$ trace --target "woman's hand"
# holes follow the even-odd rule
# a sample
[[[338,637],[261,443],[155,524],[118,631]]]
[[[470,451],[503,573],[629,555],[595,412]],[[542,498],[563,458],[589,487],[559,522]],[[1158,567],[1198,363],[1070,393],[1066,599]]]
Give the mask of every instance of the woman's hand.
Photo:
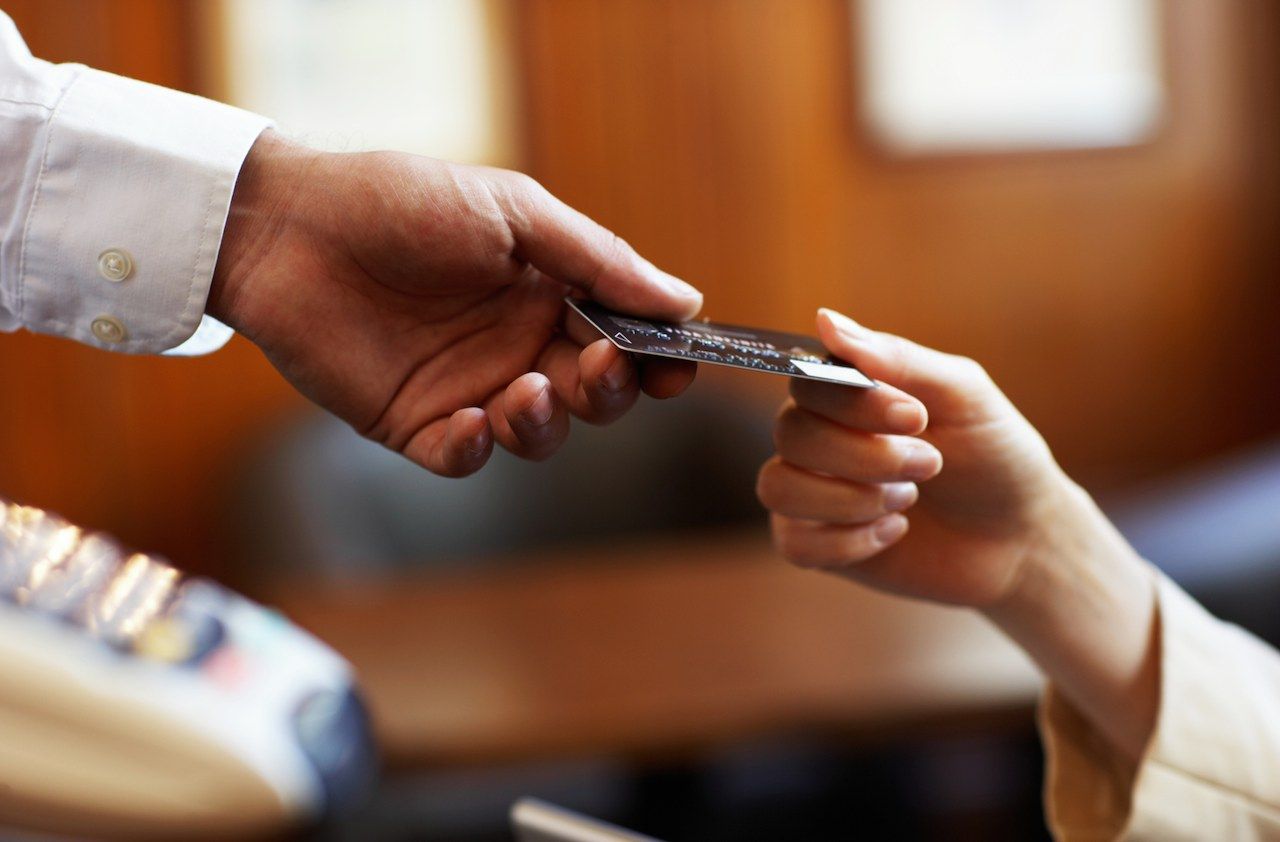
[[[1015,591],[1028,563],[1044,539],[1044,524],[1070,487],[1043,440],[974,361],[925,348],[901,338],[868,330],[839,314],[824,310],[818,317],[818,331],[828,350],[882,382],[878,389],[866,390],[794,379],[790,399],[781,409],[775,432],[777,455],[761,469],[757,493],[773,514],[773,531],[779,549],[796,564],[836,569],[858,581],[908,596],[978,607],[994,605]]]
[[[829,351],[882,383],[871,391],[797,380],[779,416],[775,434],[777,453],[761,470],[757,493],[772,513],[774,540],[781,552],[798,565],[826,569],[871,586],[898,594],[978,608],[1025,648],[1071,700],[1122,748],[1136,756],[1150,732],[1157,706],[1154,587],[1150,572],[1084,493],[1059,468],[1042,438],[975,362],[868,329],[839,314],[824,310],[818,315],[818,333]]]
[[[555,451],[568,435],[570,413],[590,423],[611,423],[633,406],[641,390],[657,398],[681,393],[694,376],[694,365],[672,360],[637,365],[566,308],[562,298],[571,291],[638,315],[677,320],[697,314],[701,293],[643,260],[623,240],[562,203],[525,175],[396,153],[326,154],[295,146],[268,132],[255,144],[238,179],[207,310],[255,342],[292,385],[366,435],[440,475],[463,476],[481,468],[496,442],[522,457],[541,460]]]

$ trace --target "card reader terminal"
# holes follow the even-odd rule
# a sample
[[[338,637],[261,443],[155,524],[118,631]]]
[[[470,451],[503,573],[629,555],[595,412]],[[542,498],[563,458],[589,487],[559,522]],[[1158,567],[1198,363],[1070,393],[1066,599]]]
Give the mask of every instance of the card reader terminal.
[[[186,577],[162,559],[126,551],[106,536],[82,530],[47,512],[0,501],[0,735],[0,826],[61,833],[129,837],[228,836],[276,831],[356,802],[373,782],[375,757],[369,725],[347,662],[282,616],[207,580]]]

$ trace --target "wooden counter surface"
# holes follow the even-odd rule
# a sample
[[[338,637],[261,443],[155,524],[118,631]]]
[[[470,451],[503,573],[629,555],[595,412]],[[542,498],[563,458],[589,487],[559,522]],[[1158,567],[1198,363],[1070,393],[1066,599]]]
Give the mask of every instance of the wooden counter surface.
[[[292,584],[272,592],[273,600],[290,617],[328,641],[357,666],[389,763],[398,768],[428,768],[603,753],[649,756],[713,748],[737,740],[803,734],[875,739],[901,730],[994,716],[1025,722],[1040,683],[1028,660],[975,614],[878,595],[833,576],[793,569],[775,556],[765,535],[675,538],[626,546],[538,554],[466,574],[422,574],[390,583]]]

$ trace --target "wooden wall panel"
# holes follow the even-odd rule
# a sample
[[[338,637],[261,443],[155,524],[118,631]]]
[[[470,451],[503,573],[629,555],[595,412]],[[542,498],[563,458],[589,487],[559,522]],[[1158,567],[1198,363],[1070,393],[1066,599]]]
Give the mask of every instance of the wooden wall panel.
[[[1264,253],[1274,242],[1249,235],[1249,217],[1276,202],[1275,184],[1259,184],[1253,166],[1263,140],[1255,115],[1277,108],[1271,94],[1250,85],[1260,69],[1246,66],[1244,42],[1276,20],[1271,5],[1247,0],[1211,4],[1174,0],[1165,5],[1172,102],[1169,124],[1155,141],[1138,148],[1074,153],[895,160],[868,142],[856,119],[849,3],[842,0],[535,0],[522,5],[531,168],[552,189],[614,227],[658,263],[702,286],[713,316],[808,329],[816,305],[836,306],[863,321],[982,359],[1053,443],[1066,464],[1097,486],[1130,480],[1277,428],[1275,391],[1249,396],[1250,406],[1216,400],[1221,382],[1275,382],[1274,360],[1254,359],[1250,370],[1221,369],[1248,347],[1275,347],[1274,332],[1248,318],[1262,302],[1276,303]]]

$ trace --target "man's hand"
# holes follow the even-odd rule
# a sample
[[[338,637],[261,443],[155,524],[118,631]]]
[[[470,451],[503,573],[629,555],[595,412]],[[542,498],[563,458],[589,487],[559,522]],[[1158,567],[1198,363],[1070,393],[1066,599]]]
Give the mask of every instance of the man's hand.
[[[572,290],[623,311],[674,321],[692,317],[701,308],[701,293],[643,260],[620,238],[560,202],[525,175],[396,153],[326,154],[295,146],[268,131],[255,145],[238,178],[207,310],[255,342],[294,387],[368,436],[442,476],[463,476],[478,470],[488,459],[495,441],[523,458],[542,459],[554,452],[568,435],[569,412],[590,423],[610,423],[629,409],[641,391],[660,398],[678,395],[693,379],[694,366],[671,360],[638,365],[569,311],[561,299]]]

